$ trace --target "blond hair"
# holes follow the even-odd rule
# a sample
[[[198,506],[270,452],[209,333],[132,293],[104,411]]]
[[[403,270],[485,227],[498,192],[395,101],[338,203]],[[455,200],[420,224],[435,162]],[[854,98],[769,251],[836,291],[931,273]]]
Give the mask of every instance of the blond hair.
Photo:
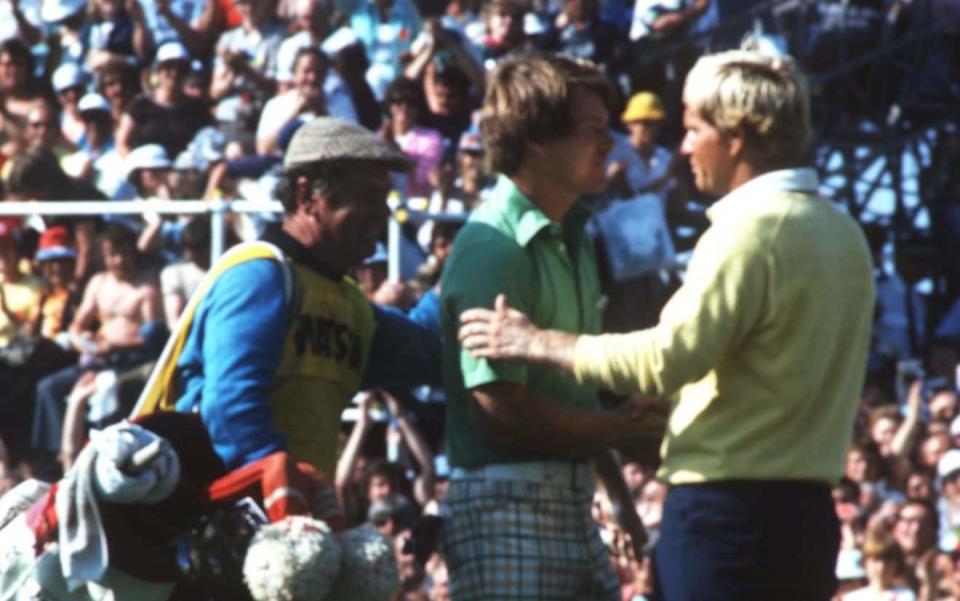
[[[725,135],[742,135],[746,141],[745,150],[749,159],[764,167],[781,167],[792,166],[804,161],[812,139],[809,94],[805,78],[791,57],[773,58],[749,51],[733,50],[701,57],[688,74],[683,91],[683,101],[687,108]]]
[[[612,90],[600,69],[591,62],[557,54],[529,54],[504,60],[490,76],[481,113],[481,131],[486,148],[487,167],[492,171],[512,175],[520,168],[528,144],[549,141],[569,135],[576,125],[569,116],[574,89],[585,88],[596,92],[609,104]]]
[[[870,558],[883,560],[893,565],[894,574],[898,576],[902,574],[905,568],[905,561],[903,551],[890,532],[881,527],[875,527],[869,531],[862,550],[864,559]]]

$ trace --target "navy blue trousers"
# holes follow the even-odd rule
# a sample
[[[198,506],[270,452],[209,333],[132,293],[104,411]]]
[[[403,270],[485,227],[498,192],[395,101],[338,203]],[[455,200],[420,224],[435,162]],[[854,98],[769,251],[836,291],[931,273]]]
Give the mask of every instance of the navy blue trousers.
[[[655,561],[657,588],[663,601],[829,601],[836,587],[835,566],[839,543],[839,528],[829,487],[825,484],[802,482],[767,482],[728,481],[671,487],[665,502],[660,539],[657,544]]]

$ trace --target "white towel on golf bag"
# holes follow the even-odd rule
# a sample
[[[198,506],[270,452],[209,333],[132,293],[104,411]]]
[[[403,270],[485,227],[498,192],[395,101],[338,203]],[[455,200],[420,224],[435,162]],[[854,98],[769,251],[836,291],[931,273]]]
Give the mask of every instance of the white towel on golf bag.
[[[123,422],[98,431],[91,431],[89,444],[81,452],[75,463],[60,483],[55,506],[59,523],[60,565],[69,589],[74,590],[85,583],[98,581],[106,571],[109,561],[107,545],[98,506],[98,499],[119,503],[158,503],[171,494],[179,480],[180,467],[176,453],[166,440],[134,424]],[[133,465],[134,454],[159,440],[159,450],[141,465]]]

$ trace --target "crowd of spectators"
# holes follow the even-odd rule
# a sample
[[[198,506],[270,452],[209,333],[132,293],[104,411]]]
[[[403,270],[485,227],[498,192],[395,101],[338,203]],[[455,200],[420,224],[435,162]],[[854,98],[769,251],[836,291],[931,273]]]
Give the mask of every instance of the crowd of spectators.
[[[444,216],[431,220],[414,217],[402,223],[402,280],[388,281],[384,250],[357,266],[353,276],[373,301],[436,316],[438,276],[458,228],[495,182],[483,167],[484,144],[477,128],[485,75],[504,56],[530,50],[559,51],[603,65],[617,94],[610,117],[614,146],[608,161],[609,190],[596,200],[595,232],[606,290],[605,330],[627,331],[651,324],[681,275],[676,256],[692,243],[677,232],[704,219],[677,153],[681,113],[678,95],[685,71],[700,52],[752,32],[752,43],[771,52],[790,50],[816,63],[837,43],[831,3],[824,3],[822,25],[802,48],[786,48],[782,36],[758,36],[754,23],[710,38],[730,6],[712,0],[240,0],[0,0],[0,198],[7,200],[267,200],[273,198],[284,148],[299,125],[321,114],[360,123],[404,151],[416,167],[395,181],[394,205]],[[168,333],[210,264],[210,218],[161,216],[146,210],[134,215],[1,218],[0,236],[0,493],[25,476],[54,479],[76,457],[89,429],[115,421],[128,412]],[[906,256],[891,262],[887,230],[869,230],[875,249],[878,296],[874,342],[859,419],[844,478],[834,491],[843,544],[836,568],[842,592],[869,586],[847,599],[897,598],[960,599],[960,421],[956,388],[960,327],[928,310]],[[397,541],[404,599],[447,599],[445,566],[438,554],[422,564],[400,552],[421,515],[444,516],[443,392],[430,389],[362,392],[344,416],[342,454],[334,476],[336,491],[351,524],[369,521]],[[651,563],[666,487],[655,480],[656,454],[623,457],[623,472],[652,540],[645,555],[637,558],[612,520],[615,509],[599,490],[594,515],[623,579],[623,599],[647,599],[654,589]],[[277,214],[229,215],[230,241],[255,238]],[[893,2],[853,1],[859,28],[884,27]],[[640,60],[670,49],[661,61]]]

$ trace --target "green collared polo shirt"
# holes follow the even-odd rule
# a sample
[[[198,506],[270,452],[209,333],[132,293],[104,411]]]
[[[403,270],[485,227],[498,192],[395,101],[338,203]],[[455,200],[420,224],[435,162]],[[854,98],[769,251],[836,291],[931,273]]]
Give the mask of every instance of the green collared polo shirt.
[[[600,290],[593,244],[583,231],[590,210],[580,203],[574,205],[561,223],[554,223],[505,176],[501,176],[489,199],[475,212],[456,238],[441,279],[441,316],[445,385],[447,398],[446,442],[451,466],[472,467],[493,463],[543,460],[542,454],[535,457],[506,452],[490,446],[477,429],[473,416],[471,389],[494,382],[506,382],[524,385],[533,393],[565,406],[588,410],[597,408],[596,387],[577,383],[573,377],[553,368],[519,362],[490,361],[474,358],[460,347],[457,336],[460,312],[473,307],[492,307],[496,294],[505,293],[510,304],[528,315],[537,326],[574,333],[598,333],[600,329]],[[570,455],[555,458],[561,460],[578,460],[584,457]]]

